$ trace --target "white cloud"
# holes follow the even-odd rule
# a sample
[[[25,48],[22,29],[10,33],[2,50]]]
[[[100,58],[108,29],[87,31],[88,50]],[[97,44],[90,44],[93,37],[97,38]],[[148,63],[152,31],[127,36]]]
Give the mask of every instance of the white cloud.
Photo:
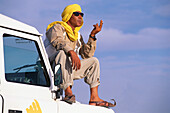
[[[138,33],[134,34],[131,33],[127,34],[122,32],[122,31],[115,29],[104,29],[98,37],[98,50],[103,51],[120,50],[140,50],[151,49],[155,49],[170,48],[170,29],[166,29],[152,28],[147,28],[140,30]]]

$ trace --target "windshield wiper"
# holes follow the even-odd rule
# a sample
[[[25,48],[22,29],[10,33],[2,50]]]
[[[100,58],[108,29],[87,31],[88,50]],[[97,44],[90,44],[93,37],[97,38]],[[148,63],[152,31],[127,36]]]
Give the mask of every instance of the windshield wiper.
[[[13,69],[14,70],[18,70],[14,73],[18,73],[21,69],[29,67],[36,66],[38,64],[31,64],[30,65],[26,65]]]

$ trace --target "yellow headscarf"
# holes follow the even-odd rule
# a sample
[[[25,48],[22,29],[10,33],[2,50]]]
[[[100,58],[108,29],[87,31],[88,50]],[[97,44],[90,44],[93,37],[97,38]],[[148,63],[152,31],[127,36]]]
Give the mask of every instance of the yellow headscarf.
[[[46,31],[52,27],[54,25],[58,23],[62,25],[65,29],[68,35],[70,40],[75,41],[78,39],[78,32],[82,26],[83,25],[83,21],[82,20],[82,25],[80,27],[76,27],[74,31],[72,29],[66,22],[70,19],[73,13],[73,12],[78,11],[82,12],[81,11],[81,7],[77,4],[71,4],[73,5],[68,5],[64,10],[64,12],[63,10],[61,17],[62,15],[62,21],[57,21],[53,22],[47,26],[47,27]]]

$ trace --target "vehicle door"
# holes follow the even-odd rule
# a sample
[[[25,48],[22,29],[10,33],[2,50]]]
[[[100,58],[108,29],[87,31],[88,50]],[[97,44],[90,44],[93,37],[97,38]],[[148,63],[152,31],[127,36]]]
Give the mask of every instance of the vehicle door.
[[[0,51],[1,57],[3,60],[1,59],[0,67],[3,67],[1,73],[0,71],[1,81],[1,94],[4,100],[3,106],[4,108],[3,109],[4,113],[34,113],[36,110],[36,113],[57,113],[57,106],[56,102],[52,99],[51,88],[51,84],[49,76],[49,65],[45,59],[45,57],[43,51],[42,44],[39,39],[40,37],[38,36],[22,32],[9,29],[3,29],[0,34],[2,38],[0,40],[3,45],[2,49],[4,51]]]

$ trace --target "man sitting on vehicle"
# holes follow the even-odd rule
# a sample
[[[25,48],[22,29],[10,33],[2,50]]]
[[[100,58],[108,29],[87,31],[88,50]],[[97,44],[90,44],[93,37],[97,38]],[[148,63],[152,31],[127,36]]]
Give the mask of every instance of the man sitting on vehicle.
[[[82,13],[81,8],[78,4],[73,4],[67,6],[62,13],[62,21],[56,21],[48,25],[46,33],[46,41],[48,40],[50,43],[50,45],[46,44],[45,45],[47,49],[49,46],[53,46],[52,47],[54,51],[49,53],[48,48],[47,51],[48,55],[53,68],[58,64],[61,64],[62,76],[63,81],[62,82],[61,86],[64,90],[65,92],[65,96],[64,101],[65,101],[69,103],[74,103],[75,101],[75,95],[73,95],[73,93],[71,89],[73,85],[73,80],[78,79],[84,78],[85,82],[90,85],[90,99],[89,104],[99,106],[112,107],[116,105],[103,100],[99,98],[98,91],[98,87],[100,83],[100,71],[99,62],[97,58],[93,57],[96,47],[96,34],[101,31],[103,23],[102,19],[99,26],[98,23],[94,26],[93,24],[94,28],[89,36],[89,40],[88,40],[87,44],[85,44],[82,37],[78,31],[79,31],[83,24],[83,18],[84,14]],[[79,55],[81,55],[82,59],[83,60],[80,60]]]

